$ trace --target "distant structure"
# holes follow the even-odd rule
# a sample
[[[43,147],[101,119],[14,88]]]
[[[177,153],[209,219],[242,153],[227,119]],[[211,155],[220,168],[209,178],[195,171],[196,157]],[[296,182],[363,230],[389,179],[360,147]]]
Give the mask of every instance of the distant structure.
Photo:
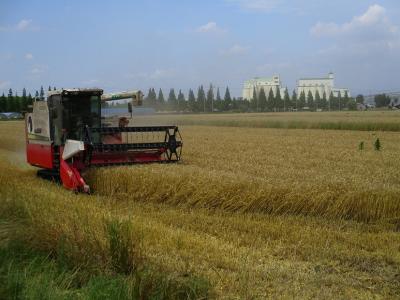
[[[275,75],[271,77],[256,77],[252,79],[245,81],[243,88],[242,95],[243,99],[251,100],[253,97],[253,93],[255,89],[257,96],[260,92],[262,88],[263,88],[267,98],[271,90],[273,91],[274,95],[276,95],[278,90],[280,91],[282,97],[285,90],[286,89],[282,88],[281,81],[279,75]]]
[[[299,97],[302,92],[304,92],[306,97],[310,91],[315,99],[317,91],[322,99],[324,92],[328,99],[332,91],[334,97],[338,97],[340,93],[343,98],[347,92],[348,97],[351,97],[349,90],[346,88],[335,88],[334,80],[335,78],[332,72],[328,74],[328,77],[322,78],[307,78],[299,79],[297,83],[297,96]]]

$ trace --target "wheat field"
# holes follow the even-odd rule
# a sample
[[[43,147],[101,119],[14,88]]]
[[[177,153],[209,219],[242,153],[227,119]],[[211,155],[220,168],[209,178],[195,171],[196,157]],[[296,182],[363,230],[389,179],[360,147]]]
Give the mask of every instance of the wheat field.
[[[208,124],[180,126],[184,142],[183,161],[177,165],[154,165],[91,169],[85,176],[96,192],[90,196],[73,194],[52,183],[35,178],[35,169],[26,166],[23,155],[24,147],[23,123],[17,122],[0,122],[0,203],[1,228],[8,228],[29,247],[59,256],[61,243],[63,252],[70,264],[90,274],[117,272],[113,266],[115,261],[109,251],[107,225],[111,222],[124,222],[130,229],[123,234],[128,258],[117,266],[145,265],[165,274],[174,290],[183,289],[182,284],[191,288],[207,281],[193,294],[186,293],[186,298],[246,299],[285,298],[356,299],[374,298],[395,299],[400,296],[400,180],[398,175],[400,140],[397,132],[301,129],[247,128],[261,126],[229,127],[214,124],[215,120],[223,120],[214,115]],[[381,140],[382,150],[376,151],[373,145],[377,138]],[[207,121],[207,116],[198,116],[202,123]],[[361,142],[365,144],[364,150],[358,149]],[[163,123],[167,116],[158,119]],[[371,122],[368,116],[363,122]]]

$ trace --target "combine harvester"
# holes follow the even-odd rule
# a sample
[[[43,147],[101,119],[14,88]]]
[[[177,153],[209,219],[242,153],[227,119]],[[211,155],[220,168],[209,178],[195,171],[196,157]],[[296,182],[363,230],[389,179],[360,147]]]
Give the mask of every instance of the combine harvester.
[[[90,189],[81,174],[90,167],[160,162],[165,163],[176,162],[180,160],[182,148],[182,140],[177,126],[127,126],[130,120],[126,117],[118,118],[118,125],[111,126],[102,121],[106,120],[101,114],[101,102],[125,99],[131,99],[127,106],[132,118],[132,106],[142,106],[143,94],[139,91],[126,92],[103,95],[103,89],[64,89],[49,92],[47,101],[35,101],[33,105],[33,112],[25,115],[26,127],[26,146],[27,162],[42,169],[37,172],[40,177],[60,180],[65,188],[78,192],[90,193]]]

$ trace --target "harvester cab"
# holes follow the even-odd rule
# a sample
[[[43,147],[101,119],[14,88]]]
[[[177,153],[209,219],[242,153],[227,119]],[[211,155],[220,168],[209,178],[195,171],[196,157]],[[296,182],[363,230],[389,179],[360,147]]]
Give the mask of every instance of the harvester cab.
[[[104,94],[102,89],[64,89],[49,92],[47,100],[35,101],[33,105],[33,112],[25,115],[26,131],[26,146],[27,162],[42,169],[37,172],[41,177],[59,179],[65,188],[80,192],[90,192],[90,188],[82,176],[82,172],[91,167],[160,162],[165,163],[176,162],[180,160],[182,148],[182,140],[177,126],[129,126],[129,117],[120,117],[114,126],[102,122],[102,102],[126,99],[132,99],[128,104],[130,112],[133,106],[138,106],[142,105],[143,94],[139,91],[135,91],[110,94]]]

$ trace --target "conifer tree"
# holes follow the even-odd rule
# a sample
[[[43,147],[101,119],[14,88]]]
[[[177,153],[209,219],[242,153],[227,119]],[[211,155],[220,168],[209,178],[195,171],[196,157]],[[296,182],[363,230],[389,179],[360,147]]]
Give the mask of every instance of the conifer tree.
[[[7,97],[6,99],[5,95],[3,91],[1,98],[0,96],[0,112],[6,112],[7,104]]]
[[[197,110],[196,107],[196,99],[194,93],[192,89],[189,89],[188,98],[188,103],[189,109],[191,112],[195,112]]]
[[[306,103],[306,98],[304,90],[302,91],[301,91],[298,101],[298,109],[301,110],[305,107]]]
[[[23,88],[21,102],[21,110],[27,111],[28,101],[26,90],[27,89]]]
[[[283,103],[281,95],[280,90],[278,87],[276,92],[275,99],[275,105],[276,111],[281,111],[283,108]]]
[[[286,87],[284,92],[283,103],[283,107],[284,111],[287,111],[288,107],[290,107],[290,98],[289,93],[287,87]]]
[[[269,92],[267,102],[267,107],[268,111],[273,111],[273,110],[275,106],[275,99],[274,94],[272,89],[270,89]]]
[[[296,90],[294,89],[292,93],[291,102],[293,107],[297,110],[298,108],[298,102]]]
[[[314,104],[314,99],[311,91],[309,91],[307,95],[307,105],[311,111],[313,111],[315,107]]]
[[[157,101],[157,107],[159,110],[164,109],[165,103],[165,101],[163,93],[161,87],[159,90]]]
[[[347,90],[346,89],[343,100],[343,105],[341,106],[345,107],[348,107],[349,101],[350,101]]]
[[[45,93],[44,92],[43,86],[41,86],[40,91],[40,97],[43,101]]]
[[[320,95],[318,89],[315,94],[315,100],[314,98],[315,108],[316,110],[320,108],[321,108],[321,100]]]
[[[186,102],[185,97],[181,90],[179,90],[177,102],[177,111],[180,111],[185,110],[186,106]]]
[[[197,99],[196,98],[197,107],[198,111],[206,112],[206,98],[203,86],[202,85],[198,88]]]
[[[267,100],[266,95],[264,89],[265,88],[261,88],[258,98],[258,110],[261,111],[265,111],[267,106]]]
[[[171,88],[169,93],[168,100],[168,106],[169,110],[176,110],[177,104],[177,100],[174,89],[172,88]]]
[[[207,92],[206,109],[208,111],[209,111],[213,112],[214,106],[214,96],[213,87],[211,83],[209,89]]]
[[[328,109],[329,111],[334,109],[335,99],[332,91],[331,91],[329,96],[328,103]]]
[[[224,107],[226,111],[230,109],[232,104],[232,101],[229,89],[227,86],[226,89],[224,99]]]
[[[219,87],[217,89],[216,101],[216,105],[215,105],[218,110],[221,111],[222,109],[222,99],[221,99]]]
[[[327,109],[328,105],[326,91],[324,90],[321,102],[321,108],[325,110]]]
[[[259,102],[258,102],[259,100],[257,96],[257,92],[255,86],[253,89],[253,93],[251,101],[251,105],[253,110],[258,111],[259,109]],[[265,95],[265,92],[264,93]]]

